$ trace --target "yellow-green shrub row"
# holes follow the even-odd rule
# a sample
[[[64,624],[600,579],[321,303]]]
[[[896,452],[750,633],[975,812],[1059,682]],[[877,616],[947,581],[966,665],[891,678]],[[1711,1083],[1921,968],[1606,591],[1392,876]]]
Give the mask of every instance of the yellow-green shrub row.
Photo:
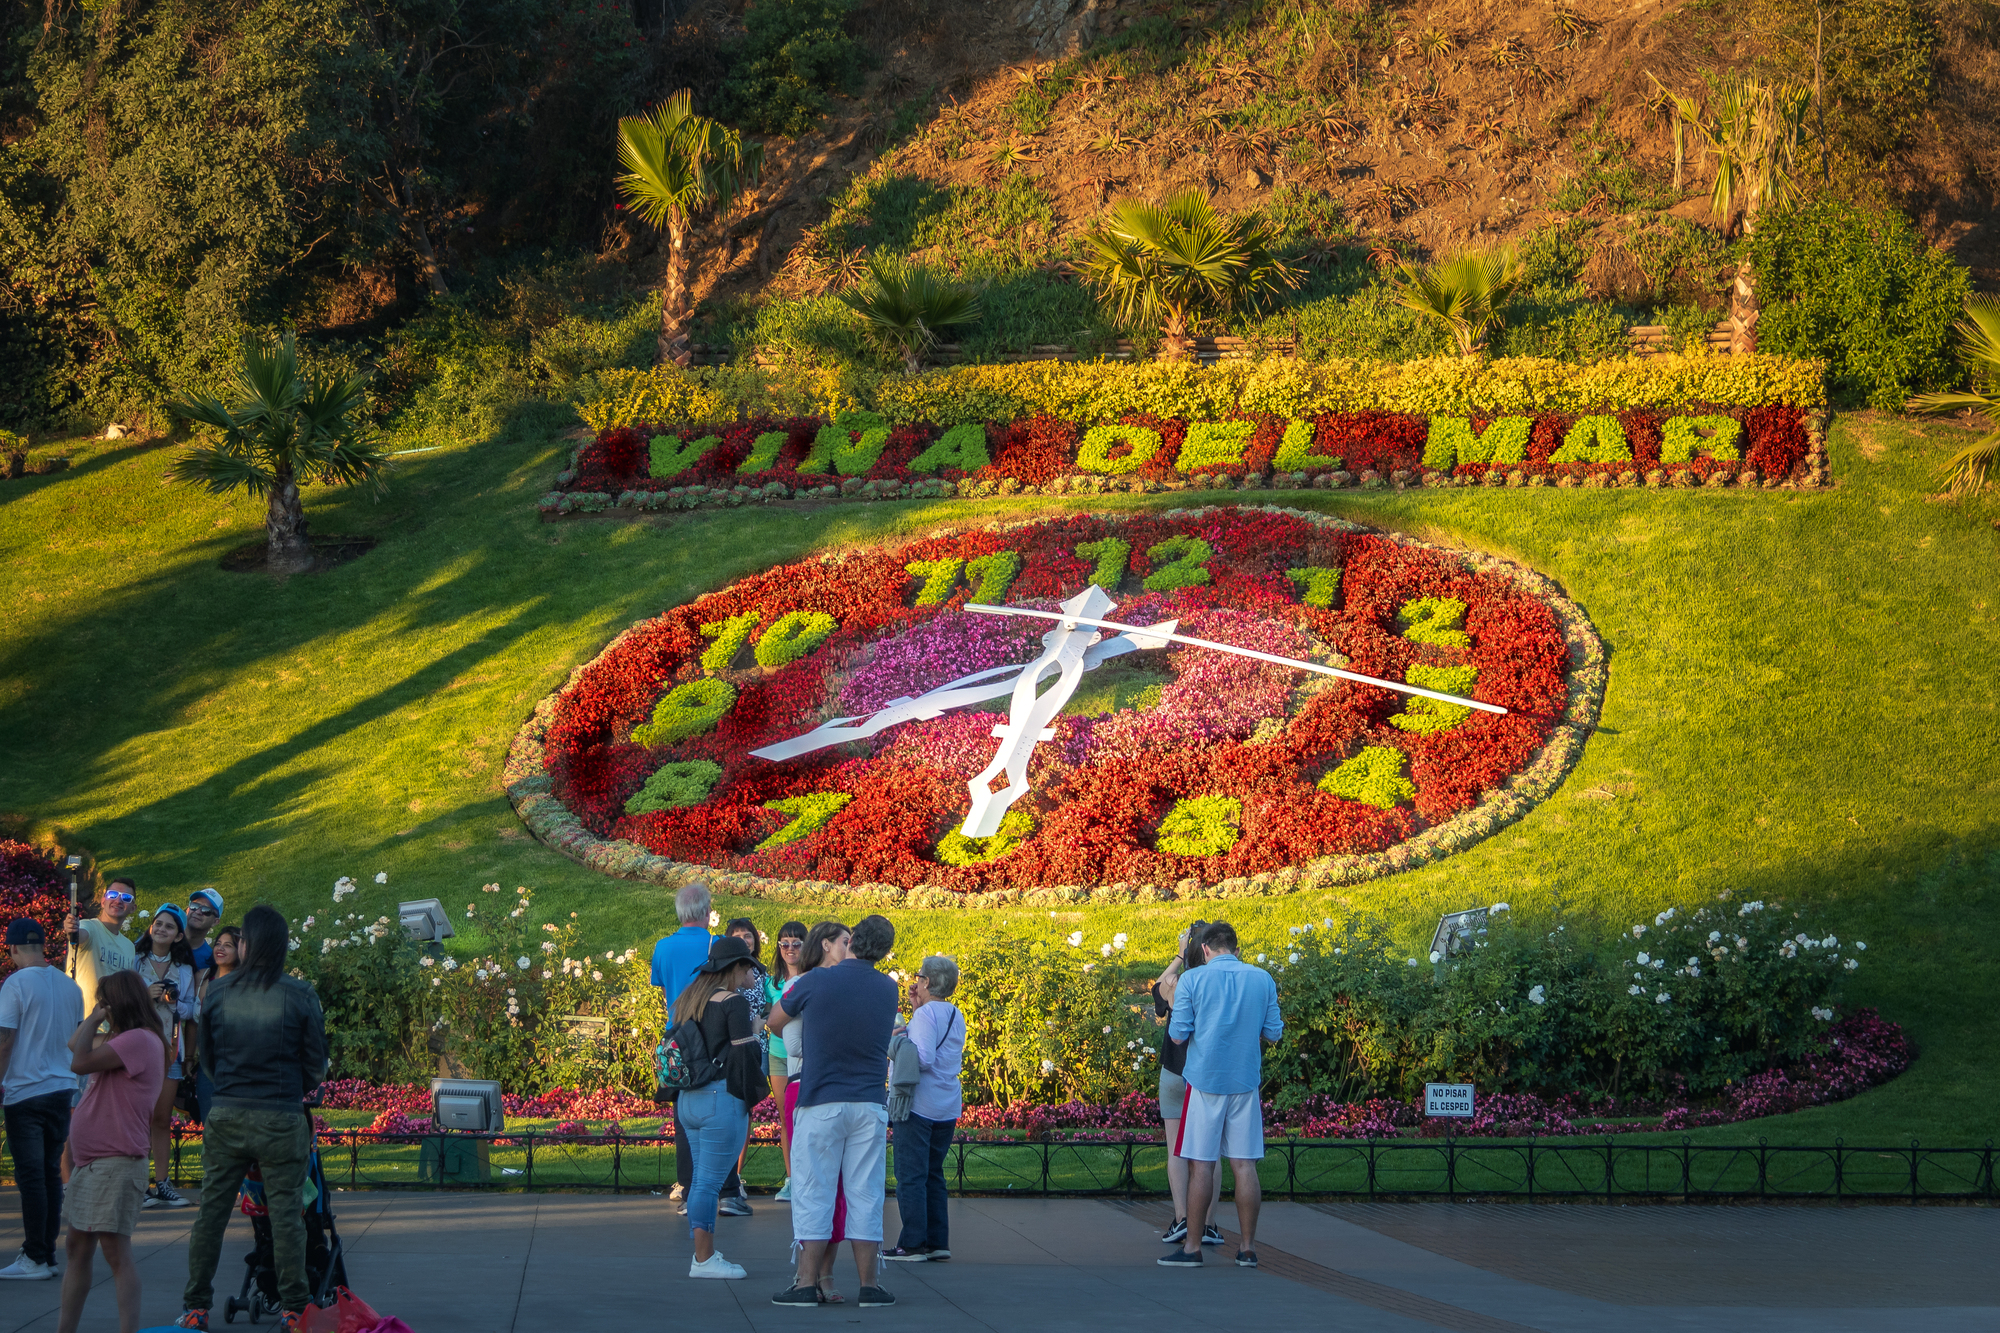
[[[1685,405],[1824,407],[1823,363],[1778,357],[1673,354],[1581,365],[1542,359],[1434,359],[1395,364],[1358,361],[1309,362],[1286,358],[1225,362],[1209,368],[1189,362],[1031,362],[957,367],[882,376],[830,371],[761,371],[731,367],[607,372],[597,377],[578,406],[581,417],[595,430],[644,422],[719,422],[758,415],[875,410],[891,425],[1016,419],[1042,414],[1091,424],[1135,412],[1192,420],[1215,420],[1238,410],[1298,417],[1345,411],[1379,410],[1430,416],[1559,413],[1630,408],[1679,408]]]

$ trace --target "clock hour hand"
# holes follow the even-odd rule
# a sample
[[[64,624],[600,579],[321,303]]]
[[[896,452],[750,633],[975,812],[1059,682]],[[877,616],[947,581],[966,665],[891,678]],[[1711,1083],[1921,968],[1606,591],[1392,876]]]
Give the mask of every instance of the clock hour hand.
[[[1009,664],[963,676],[916,697],[892,700],[872,714],[834,718],[801,735],[751,751],[756,757],[779,763],[826,748],[870,737],[905,721],[930,719],[947,711],[1011,694],[1026,666]],[[1091,645],[1084,654],[1083,670],[1093,670],[1104,661],[1134,651],[1164,647],[1166,639],[1148,637],[1142,632],[1123,632]],[[1157,633],[1172,633],[1178,623],[1171,621],[1147,628]],[[1059,629],[1046,638],[1063,633]]]

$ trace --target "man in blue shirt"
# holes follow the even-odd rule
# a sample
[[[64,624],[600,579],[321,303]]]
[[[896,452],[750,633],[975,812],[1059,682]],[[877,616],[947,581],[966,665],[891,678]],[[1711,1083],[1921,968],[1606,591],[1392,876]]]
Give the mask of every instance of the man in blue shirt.
[[[1240,962],[1236,932],[1225,922],[1208,925],[1201,937],[1205,965],[1182,975],[1175,993],[1168,1035],[1176,1042],[1192,1038],[1183,1072],[1190,1092],[1175,1153],[1187,1161],[1189,1170],[1187,1231],[1181,1249],[1159,1259],[1161,1266],[1197,1268],[1204,1262],[1200,1247],[1220,1158],[1226,1154],[1232,1166],[1242,1242],[1235,1259],[1238,1266],[1256,1268],[1255,1234],[1262,1197],[1257,1163],[1265,1156],[1260,1101],[1261,1041],[1277,1042],[1284,1033],[1275,984],[1268,972]]]
[[[694,978],[698,969],[707,961],[713,938],[707,928],[712,908],[711,893],[704,883],[690,882],[677,891],[675,903],[679,929],[658,941],[651,956],[650,982],[661,990],[663,1009],[663,1033],[672,1031],[672,1007],[681,992]],[[677,1183],[670,1196],[685,1211],[684,1197],[692,1179],[692,1151],[685,1134],[675,1133]],[[720,1211],[730,1216],[749,1215],[750,1209],[738,1199],[738,1173],[733,1166],[723,1187]]]
[[[780,1035],[792,1022],[811,1018],[794,1119],[792,1150],[794,1238],[800,1252],[794,1285],[772,1298],[776,1305],[810,1306],[820,1303],[817,1282],[830,1241],[836,1189],[843,1191],[847,1202],[845,1230],[852,1247],[861,1286],[857,1304],[863,1308],[892,1306],[895,1298],[877,1283],[876,1267],[882,1233],[887,1125],[887,1054],[900,996],[898,984],[874,968],[892,949],[896,930],[886,918],[872,914],[856,924],[849,939],[849,957],[835,966],[814,969],[795,980],[768,1016],[770,1031]]]

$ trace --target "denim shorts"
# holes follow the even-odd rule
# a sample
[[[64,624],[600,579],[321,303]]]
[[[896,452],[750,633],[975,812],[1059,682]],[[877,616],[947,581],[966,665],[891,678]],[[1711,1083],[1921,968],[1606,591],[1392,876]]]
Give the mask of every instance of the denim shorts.
[[[1182,1118],[1187,1099],[1187,1085],[1182,1075],[1162,1069],[1159,1075],[1159,1107],[1163,1120],[1178,1120]]]

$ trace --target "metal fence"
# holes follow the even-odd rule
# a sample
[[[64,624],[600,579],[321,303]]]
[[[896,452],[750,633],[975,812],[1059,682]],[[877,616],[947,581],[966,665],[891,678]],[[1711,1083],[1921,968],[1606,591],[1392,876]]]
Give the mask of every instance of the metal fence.
[[[1809,1146],[1670,1144],[1605,1137],[1498,1142],[1447,1138],[1412,1140],[1270,1140],[1260,1174],[1266,1196],[1293,1199],[1445,1199],[1510,1197],[1542,1199],[1993,1201],[1996,1197],[1994,1146],[1971,1148]],[[318,1143],[328,1182],[347,1189],[456,1188],[508,1191],[663,1191],[675,1182],[671,1136],[561,1136],[527,1130],[487,1134],[380,1135],[365,1130],[323,1130]],[[1083,1137],[1037,1140],[960,1140],[951,1149],[945,1166],[955,1192],[967,1195],[1128,1198],[1166,1194],[1166,1144],[1147,1138]],[[777,1144],[751,1144],[745,1176],[775,1181],[782,1173]],[[176,1126],[174,1175],[197,1175],[198,1134],[182,1136]]]

